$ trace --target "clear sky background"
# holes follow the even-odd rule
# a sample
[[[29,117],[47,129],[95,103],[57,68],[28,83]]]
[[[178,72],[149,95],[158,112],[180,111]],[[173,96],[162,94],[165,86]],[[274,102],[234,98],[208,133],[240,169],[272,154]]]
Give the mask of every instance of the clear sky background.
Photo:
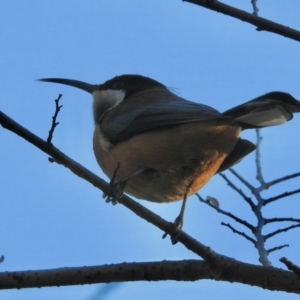
[[[53,141],[56,147],[97,174],[104,177],[95,160],[92,148],[93,127],[90,95],[76,89],[59,85],[36,82],[35,78],[58,77],[76,79],[97,84],[120,74],[140,74],[151,77],[176,90],[179,95],[193,101],[204,103],[223,111],[267,92],[277,90],[291,93],[295,98],[300,99],[299,79],[300,67],[300,43],[268,32],[259,32],[251,25],[188,3],[172,0],[57,1],[12,1],[1,1],[0,20],[0,73],[1,78],[0,109],[21,124],[46,139],[54,110],[54,100],[61,92],[63,108],[58,119],[60,124],[56,130]],[[49,163],[47,155],[10,132],[0,128],[0,254],[5,256],[5,260],[0,266],[1,271],[27,270],[131,262],[192,259],[198,258],[179,244],[172,246],[169,239],[161,240],[162,232],[120,205],[113,206],[104,203],[101,192],[77,177],[64,167]],[[296,295],[269,291],[244,285],[204,280],[196,282],[146,282],[0,291],[0,299],[14,300],[37,299],[157,299],[264,299],[299,299]],[[218,252],[245,262],[258,264],[258,256],[253,246],[221,225],[221,221],[232,222],[199,202],[195,196],[188,201],[184,227],[185,231]],[[300,114],[293,121],[281,126],[263,130],[262,160],[265,179],[271,180],[300,170],[300,141],[299,136]],[[216,176],[200,191],[203,197],[210,195],[218,199],[222,208],[253,222],[253,216],[243,201],[228,188],[220,176]],[[258,1],[261,16],[300,30],[300,2],[296,0],[283,1]],[[290,247],[269,256],[275,266],[285,267],[277,260],[284,255],[299,265],[299,228],[270,240],[269,247],[289,243]],[[300,217],[299,195],[269,206],[264,212],[267,217]],[[171,222],[177,216],[181,203],[167,204],[140,202]],[[235,168],[256,186],[253,153]],[[299,187],[300,178],[275,187],[263,195],[267,197]],[[250,0],[227,0],[228,4],[252,12]],[[243,132],[243,136],[255,142],[255,132]]]

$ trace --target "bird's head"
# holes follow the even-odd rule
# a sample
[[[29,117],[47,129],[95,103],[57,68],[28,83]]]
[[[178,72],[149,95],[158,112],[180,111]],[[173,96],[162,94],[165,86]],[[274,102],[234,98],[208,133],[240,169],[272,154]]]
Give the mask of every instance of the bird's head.
[[[96,85],[76,80],[57,78],[49,78],[39,79],[39,81],[57,83],[72,86],[80,89],[92,94],[94,99],[93,104],[94,117],[95,123],[98,123],[104,113],[120,104],[120,103],[129,99],[135,99],[132,101],[140,102],[141,98],[135,97],[134,96],[147,91],[155,89],[167,89],[165,86],[157,81],[147,77],[139,75],[120,75],[108,80],[101,84]]]

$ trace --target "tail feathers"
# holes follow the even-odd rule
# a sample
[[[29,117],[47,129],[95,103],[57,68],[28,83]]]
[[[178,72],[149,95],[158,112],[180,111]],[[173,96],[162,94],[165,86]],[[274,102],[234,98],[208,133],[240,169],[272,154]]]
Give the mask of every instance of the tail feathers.
[[[254,99],[243,104],[226,111],[222,114],[225,116],[229,116],[240,123],[243,129],[255,128],[259,128],[278,125],[285,123],[293,118],[293,113],[300,112],[300,102],[294,98],[289,94],[281,92],[272,92]]]
[[[38,79],[38,81],[49,82],[62,84],[72,86],[80,89],[92,94],[96,89],[98,85],[94,85],[80,81],[76,80],[69,79],[55,78],[44,78],[42,79]]]

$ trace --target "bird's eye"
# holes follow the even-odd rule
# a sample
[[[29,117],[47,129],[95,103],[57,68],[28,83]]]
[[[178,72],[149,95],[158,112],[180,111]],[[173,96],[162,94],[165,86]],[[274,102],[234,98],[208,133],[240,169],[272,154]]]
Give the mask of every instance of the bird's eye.
[[[123,82],[119,81],[121,82],[118,82],[114,83],[113,88],[115,89],[119,89],[119,90],[123,88]]]

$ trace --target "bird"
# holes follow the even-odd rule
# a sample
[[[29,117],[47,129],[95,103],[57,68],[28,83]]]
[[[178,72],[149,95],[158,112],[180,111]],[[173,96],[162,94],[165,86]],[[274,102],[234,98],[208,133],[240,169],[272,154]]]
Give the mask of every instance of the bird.
[[[174,237],[171,242],[175,243],[183,223],[183,216],[187,198],[197,192],[216,174],[226,170],[242,160],[247,155],[255,150],[256,146],[251,142],[240,137],[241,130],[254,129],[283,124],[293,118],[293,113],[300,112],[300,102],[288,93],[275,91],[263,95],[232,108],[222,113],[207,105],[193,102],[178,96],[163,84],[153,79],[140,75],[129,74],[117,76],[100,84],[91,84],[76,80],[57,78],[44,78],[39,80],[45,82],[59,83],[77,88],[92,94],[93,98],[93,114],[95,127],[93,138],[93,149],[98,164],[111,181],[111,192],[106,199],[114,204],[122,197],[124,192],[136,198],[161,203],[183,200],[180,212],[174,223]]]

